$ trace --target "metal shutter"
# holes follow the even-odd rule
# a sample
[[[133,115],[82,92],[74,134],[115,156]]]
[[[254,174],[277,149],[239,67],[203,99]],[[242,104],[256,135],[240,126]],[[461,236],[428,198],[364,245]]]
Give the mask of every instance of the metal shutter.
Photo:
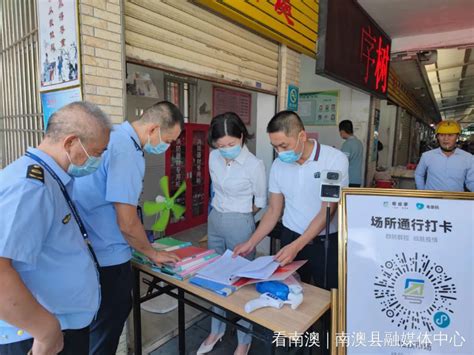
[[[279,45],[234,24],[204,9],[184,0],[125,0],[125,36],[127,60],[135,63],[155,66],[165,70],[174,71],[207,79],[277,94]]]

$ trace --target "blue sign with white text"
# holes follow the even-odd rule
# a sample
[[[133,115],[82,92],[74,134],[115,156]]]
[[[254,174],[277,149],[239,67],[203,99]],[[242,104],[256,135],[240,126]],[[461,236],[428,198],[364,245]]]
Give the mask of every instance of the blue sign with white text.
[[[293,85],[289,85],[288,88],[288,94],[287,109],[296,112],[298,109],[299,89],[299,88]]]

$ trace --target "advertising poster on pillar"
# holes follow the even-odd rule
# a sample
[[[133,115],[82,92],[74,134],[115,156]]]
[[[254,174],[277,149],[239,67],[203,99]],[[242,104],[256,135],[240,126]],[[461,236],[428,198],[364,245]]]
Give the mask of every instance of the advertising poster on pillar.
[[[473,279],[474,245],[473,241],[474,221],[474,200],[451,198],[438,193],[439,198],[368,195],[349,195],[345,199],[347,248],[346,325],[346,354],[404,355],[413,354],[457,354],[474,355],[474,334]]]
[[[39,75],[40,91],[46,91],[55,90],[67,87],[76,86],[80,84],[79,41],[79,35],[77,15],[77,0],[38,0],[37,2],[39,37]]]

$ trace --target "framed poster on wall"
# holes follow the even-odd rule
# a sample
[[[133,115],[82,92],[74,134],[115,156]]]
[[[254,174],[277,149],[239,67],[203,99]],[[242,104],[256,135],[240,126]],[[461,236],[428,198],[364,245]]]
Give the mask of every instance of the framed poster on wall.
[[[301,93],[299,97],[299,106],[298,113],[302,120],[305,126],[332,125],[336,125],[338,121],[338,111],[339,91],[319,91],[321,92]]]
[[[474,194],[404,190],[350,189],[343,191],[339,214],[340,245],[339,302],[341,306],[338,333],[347,336],[337,345],[347,354],[407,355],[412,354],[474,354],[474,309],[473,305],[474,251]]]
[[[77,101],[82,101],[82,96],[81,87],[71,88],[49,92],[44,92],[40,94],[43,111],[44,128],[45,132],[48,124],[49,119],[53,113],[70,103]]]
[[[251,107],[252,95],[249,93],[216,86],[213,86],[213,102],[212,106],[213,108],[212,113],[213,117],[220,114],[227,112],[233,112],[237,113],[242,120],[246,125],[251,125]]]
[[[79,34],[77,4],[77,0],[38,0],[37,5],[38,21],[39,75],[40,91],[49,91],[68,87],[80,85],[80,71]]]

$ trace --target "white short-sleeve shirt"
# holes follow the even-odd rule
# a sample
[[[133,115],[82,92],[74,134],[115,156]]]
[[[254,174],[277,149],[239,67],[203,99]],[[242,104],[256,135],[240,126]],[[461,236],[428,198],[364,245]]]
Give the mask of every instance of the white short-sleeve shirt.
[[[309,159],[301,165],[297,163],[285,163],[278,159],[274,161],[270,171],[269,190],[272,193],[276,193],[283,194],[285,204],[283,216],[283,225],[287,228],[297,233],[302,234],[308,227],[310,223],[319,212],[322,206],[320,195],[321,173],[325,170],[330,170],[342,172],[342,178],[341,183],[342,187],[348,186],[348,160],[345,154],[338,150],[326,145],[321,145],[314,140],[314,147]],[[330,226],[330,233],[337,232],[337,214],[332,220]],[[325,229],[324,228],[319,235],[325,235]],[[320,146],[319,155],[317,156],[318,145]]]
[[[236,159],[227,163],[218,150],[213,150],[210,154],[209,163],[209,167],[213,188],[215,194],[212,200],[212,206],[218,211],[222,213],[236,212],[243,213],[248,213],[252,212],[253,197],[256,207],[262,208],[266,207],[267,201],[267,180],[263,161],[255,157],[244,144],[240,153]]]

